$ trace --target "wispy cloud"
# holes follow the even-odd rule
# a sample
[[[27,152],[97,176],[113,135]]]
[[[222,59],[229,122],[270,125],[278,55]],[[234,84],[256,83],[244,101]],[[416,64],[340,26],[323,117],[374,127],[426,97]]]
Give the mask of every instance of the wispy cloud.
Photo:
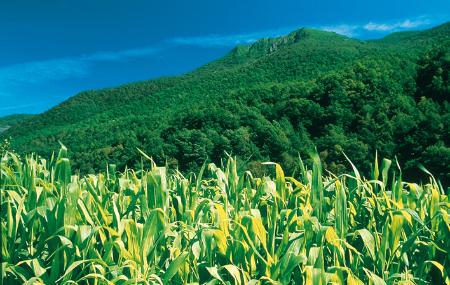
[[[69,78],[79,78],[88,75],[92,64],[96,62],[107,61],[117,61],[124,60],[128,58],[147,56],[157,54],[160,49],[155,47],[146,47],[142,48],[115,51],[105,51],[74,57],[59,58],[40,61],[35,61],[0,67],[0,87],[13,84],[30,83],[39,83],[44,81],[61,80]]]
[[[8,84],[23,83],[35,83],[50,80],[58,80],[70,77],[79,77],[85,75],[88,69],[88,64],[86,61],[72,58],[59,58],[61,59],[56,59],[41,61],[28,62],[4,67],[0,69],[0,87]]]
[[[242,34],[240,35],[215,35],[192,37],[180,37],[169,39],[168,42],[178,45],[187,45],[205,47],[223,47],[230,46],[238,44],[246,43],[250,43],[255,41],[255,36],[251,34]]]
[[[350,37],[368,36],[371,33],[384,33],[402,30],[406,30],[415,28],[419,28],[432,25],[432,21],[428,18],[422,16],[417,18],[405,19],[399,21],[395,21],[387,23],[374,22],[354,24],[320,25],[313,25],[313,27],[326,31],[333,32]],[[299,27],[285,27],[280,29],[260,31],[249,33],[234,34],[228,35],[212,35],[192,37],[178,37],[167,40],[167,42],[177,45],[185,45],[205,47],[230,47],[239,44],[246,44],[254,42],[260,38],[275,37],[287,34]]]
[[[358,35],[357,29],[358,31],[359,27],[358,25],[353,25],[341,24],[339,25],[332,26],[328,26],[318,27],[321,29],[325,31],[334,32],[338,34],[344,35],[349,37],[353,37]]]
[[[92,67],[96,62],[115,61],[125,60],[129,58],[137,57],[152,56],[171,46],[195,46],[211,48],[224,47],[232,47],[238,44],[247,44],[252,43],[261,38],[275,37],[287,34],[299,27],[283,27],[283,28],[236,34],[226,35],[211,35],[187,37],[177,37],[169,39],[157,45],[153,46],[115,51],[104,51],[87,54],[76,57],[59,58],[41,61],[28,62],[4,67],[0,67],[0,88],[10,84],[33,83],[83,77],[90,73]],[[424,16],[420,17],[389,22],[371,22],[363,24],[344,24],[321,26],[314,26],[325,31],[330,31],[350,37],[369,37],[372,33],[378,35],[382,33],[419,28],[431,25],[432,21],[428,18]]]
[[[187,45],[205,47],[227,47],[234,46],[240,44],[247,44],[252,43],[262,38],[275,37],[284,35],[296,29],[293,27],[283,27],[285,28],[267,30],[248,33],[235,34],[227,35],[212,35],[192,37],[178,37],[167,40],[167,42],[177,45]]]
[[[380,36],[378,35],[382,34],[386,34],[390,32],[401,31],[412,29],[422,28],[431,26],[435,22],[429,18],[424,16],[408,19],[404,19],[399,21],[381,22],[370,22],[363,24],[345,24],[326,26],[318,26],[318,28],[327,31],[336,32],[336,33],[350,37],[361,37],[366,38],[372,35]]]
[[[407,29],[418,28],[424,26],[430,25],[431,21],[428,19],[407,19],[402,21],[391,23],[382,23],[370,22],[366,24],[363,28],[368,31],[387,32]]]
[[[123,60],[127,58],[138,57],[153,55],[157,53],[162,49],[154,47],[145,47],[141,48],[130,49],[118,51],[111,51],[99,52],[88,55],[84,55],[79,59],[86,61],[114,61]]]

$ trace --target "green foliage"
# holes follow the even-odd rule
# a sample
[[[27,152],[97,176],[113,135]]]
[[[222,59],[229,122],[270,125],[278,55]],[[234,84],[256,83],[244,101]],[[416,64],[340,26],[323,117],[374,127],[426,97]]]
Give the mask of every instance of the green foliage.
[[[184,172],[197,171],[207,158],[218,165],[225,153],[235,155],[259,173],[257,162],[270,160],[282,164],[288,174],[297,170],[296,158],[299,153],[303,156],[317,146],[325,168],[339,174],[349,170],[343,152],[348,153],[362,172],[368,174],[372,166],[372,158],[376,151],[384,157],[396,157],[406,167],[402,171],[404,178],[428,178],[416,167],[421,164],[433,171],[445,186],[449,185],[450,170],[448,152],[450,137],[449,72],[449,23],[429,30],[420,32],[397,33],[380,40],[363,42],[331,33],[302,28],[286,36],[274,39],[263,39],[251,45],[238,46],[223,58],[182,76],[135,83],[116,88],[84,92],[40,115],[12,127],[0,135],[3,139],[11,137],[12,147],[20,153],[36,152],[47,157],[51,155],[50,150],[58,147],[60,140],[72,150],[73,169],[82,173],[91,173],[105,168],[108,163],[114,163],[120,170],[136,166],[140,159],[135,147],[145,150],[157,163],[176,165]]]
[[[31,119],[34,115],[22,114],[17,114],[13,115],[10,115],[2,117],[0,117],[0,133],[7,130],[8,128],[24,121],[27,120]]]
[[[445,43],[437,46],[425,54],[419,63],[420,65],[418,72],[417,85],[418,83],[418,96],[423,96],[432,98],[435,101],[441,103],[445,101],[449,102],[450,90],[450,42],[445,42]]]
[[[312,170],[302,163],[300,177],[286,176],[279,164],[266,162],[263,166],[274,171],[274,177],[258,176],[242,169],[231,156],[222,169],[214,164],[204,165],[198,175],[184,176],[177,171],[155,165],[151,160],[149,169],[115,171],[115,165],[110,165],[107,172],[86,176],[72,175],[67,149],[62,147],[57,157],[47,161],[33,154],[21,159],[11,152],[5,153],[1,160],[0,170],[2,275],[0,284],[289,284],[450,284],[450,198],[430,175],[428,183],[421,185],[405,182],[391,171],[387,159],[380,168],[376,159],[376,178],[382,172],[381,179],[365,180],[350,161],[353,172],[337,176],[333,174],[323,176],[321,162],[316,152],[312,156]]]

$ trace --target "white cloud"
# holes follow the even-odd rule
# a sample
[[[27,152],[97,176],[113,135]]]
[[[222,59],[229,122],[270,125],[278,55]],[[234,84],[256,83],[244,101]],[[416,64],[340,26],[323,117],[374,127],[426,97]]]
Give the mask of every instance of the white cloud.
[[[349,37],[353,37],[357,35],[357,31],[359,27],[358,25],[354,25],[340,24],[342,25],[328,26],[324,26],[319,29],[321,29],[325,31],[334,32],[338,34],[344,35]]]
[[[28,62],[2,67],[0,67],[0,88],[5,86],[26,83],[30,84],[48,81],[61,80],[72,78],[79,78],[85,76],[90,73],[90,69],[95,62],[116,61],[124,60],[129,58],[149,56],[154,55],[166,48],[168,48],[167,44],[200,46],[203,47],[230,47],[239,44],[248,44],[256,41],[257,39],[265,37],[275,37],[289,32],[294,29],[287,28],[275,30],[262,31],[244,34],[228,35],[211,35],[195,37],[180,37],[170,39],[161,45],[115,51],[104,51],[83,55],[76,57],[70,57]]]
[[[388,31],[394,28],[390,25],[384,24],[378,24],[370,22],[364,26],[364,30],[365,29],[369,31]]]
[[[177,45],[185,45],[205,47],[231,47],[240,44],[246,44],[254,42],[261,38],[275,37],[287,34],[295,30],[297,27],[284,27],[278,29],[239,34],[223,35],[211,35],[192,37],[178,37],[167,40],[167,42]],[[426,26],[431,24],[430,20],[422,16],[414,19],[406,19],[398,22],[386,23],[370,22],[366,24],[344,24],[321,26],[314,26],[319,29],[336,33],[350,37],[356,37],[369,32],[389,32],[399,30],[404,30]]]
[[[90,69],[95,62],[106,61],[117,61],[124,60],[128,58],[148,56],[154,55],[166,48],[171,44],[181,46],[220,47],[232,47],[239,44],[247,44],[252,43],[261,38],[275,37],[287,34],[296,29],[293,27],[285,27],[277,29],[238,34],[224,35],[209,35],[193,37],[178,37],[169,39],[157,46],[153,46],[115,51],[103,51],[76,57],[59,58],[41,61],[28,62],[4,67],[0,67],[0,88],[15,83],[33,83],[45,81],[60,80],[70,78],[77,78],[85,76],[90,72]],[[428,18],[422,16],[412,19],[406,19],[401,21],[384,23],[376,22],[371,22],[362,25],[352,24],[344,24],[324,26],[318,26],[319,29],[336,33],[351,37],[370,34],[371,32],[382,33],[423,27],[432,24]]]
[[[370,22],[366,24],[363,28],[368,31],[372,31],[383,32],[400,30],[407,29],[416,28],[428,25],[431,23],[430,20],[426,19],[416,19],[414,20],[408,19],[402,21],[393,23],[380,23]]]
[[[168,42],[179,45],[187,45],[205,47],[222,47],[233,46],[238,44],[251,43],[257,40],[256,39],[255,34],[237,34],[235,35],[213,35],[193,37],[180,37],[169,39]]]
[[[368,34],[373,32],[380,33],[385,33],[405,30],[417,28],[424,27],[428,26],[432,24],[431,20],[423,16],[412,19],[407,19],[400,21],[394,22],[371,22],[364,24],[345,24],[326,26],[322,26],[318,28],[327,31],[333,32],[350,37],[355,37],[363,35],[367,36]]]
[[[212,35],[192,37],[178,37],[170,39],[167,42],[178,45],[187,45],[205,47],[231,47],[240,44],[247,44],[252,43],[262,38],[275,37],[287,34],[296,29],[292,27],[284,27],[284,28],[253,32],[249,33],[238,34],[224,35]]]
[[[4,67],[0,68],[0,86],[13,83],[35,83],[48,80],[59,80],[71,77],[80,77],[85,75],[88,70],[88,63],[82,60],[71,58],[59,58],[61,59],[56,59],[41,61],[28,62]]]
[[[417,20],[413,21],[409,20],[402,21],[399,25],[400,28],[414,28],[426,25],[430,24],[428,20]]]
[[[131,49],[116,51],[107,51],[94,53],[77,57],[58,58],[48,60],[27,62],[3,67],[0,67],[0,87],[7,85],[21,83],[37,83],[45,81],[60,80],[71,78],[77,78],[82,77],[88,74],[93,62],[106,61],[117,61],[129,58],[146,56],[155,54],[161,49],[153,47],[145,47],[143,48]]]
[[[142,48],[138,48],[119,51],[111,51],[99,52],[87,55],[81,57],[82,60],[91,61],[116,61],[121,60],[132,57],[138,57],[151,55],[155,54],[161,50],[159,48],[151,47],[146,47]]]
[[[185,45],[205,47],[232,47],[236,45],[253,43],[262,38],[272,38],[288,34],[299,27],[285,27],[272,30],[258,31],[249,33],[226,35],[212,35],[192,37],[178,37],[167,40],[167,42],[177,45]],[[351,37],[356,35],[357,25],[351,25],[341,24],[343,25],[329,26],[323,26],[317,28],[319,29],[334,32]]]

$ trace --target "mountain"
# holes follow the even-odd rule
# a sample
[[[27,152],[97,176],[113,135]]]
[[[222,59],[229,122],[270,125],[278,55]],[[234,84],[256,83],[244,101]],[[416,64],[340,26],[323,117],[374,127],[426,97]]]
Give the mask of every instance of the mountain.
[[[7,130],[8,129],[13,126],[33,117],[33,115],[27,114],[16,114],[14,115],[10,115],[2,117],[0,117],[0,133]]]
[[[282,163],[288,170],[295,171],[299,152],[303,157],[316,146],[327,168],[338,173],[349,167],[342,152],[346,153],[359,168],[369,172],[376,150],[380,156],[399,159],[404,175],[418,177],[417,164],[422,163],[446,183],[450,177],[449,85],[450,23],[426,31],[395,33],[380,40],[361,41],[329,32],[303,28],[281,37],[272,39],[262,39],[252,44],[237,46],[222,58],[184,75],[134,83],[114,88],[82,92],[46,112],[15,125],[2,133],[0,137],[11,137],[13,149],[25,153],[34,151],[47,156],[62,142],[70,149],[75,168],[84,173],[104,168],[107,163],[113,163],[122,168],[140,163],[138,148],[142,149],[160,163],[175,165],[186,171],[195,170],[208,158],[217,163],[227,154],[236,155],[257,172],[259,168],[257,161],[271,160]]]

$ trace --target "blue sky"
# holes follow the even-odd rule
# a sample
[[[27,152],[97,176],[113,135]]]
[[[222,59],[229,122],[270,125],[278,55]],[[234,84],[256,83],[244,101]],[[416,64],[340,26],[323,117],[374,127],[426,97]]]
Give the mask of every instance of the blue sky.
[[[115,86],[125,83],[170,75],[182,74],[226,54],[236,44],[250,43],[261,37],[274,37],[305,26],[327,30],[362,39],[378,38],[394,31],[425,29],[450,20],[450,0],[381,0],[377,1],[285,0],[271,1],[265,0],[229,1],[195,0],[160,1],[144,0],[73,0],[0,0],[0,116],[15,113],[40,113],[83,90]]]

